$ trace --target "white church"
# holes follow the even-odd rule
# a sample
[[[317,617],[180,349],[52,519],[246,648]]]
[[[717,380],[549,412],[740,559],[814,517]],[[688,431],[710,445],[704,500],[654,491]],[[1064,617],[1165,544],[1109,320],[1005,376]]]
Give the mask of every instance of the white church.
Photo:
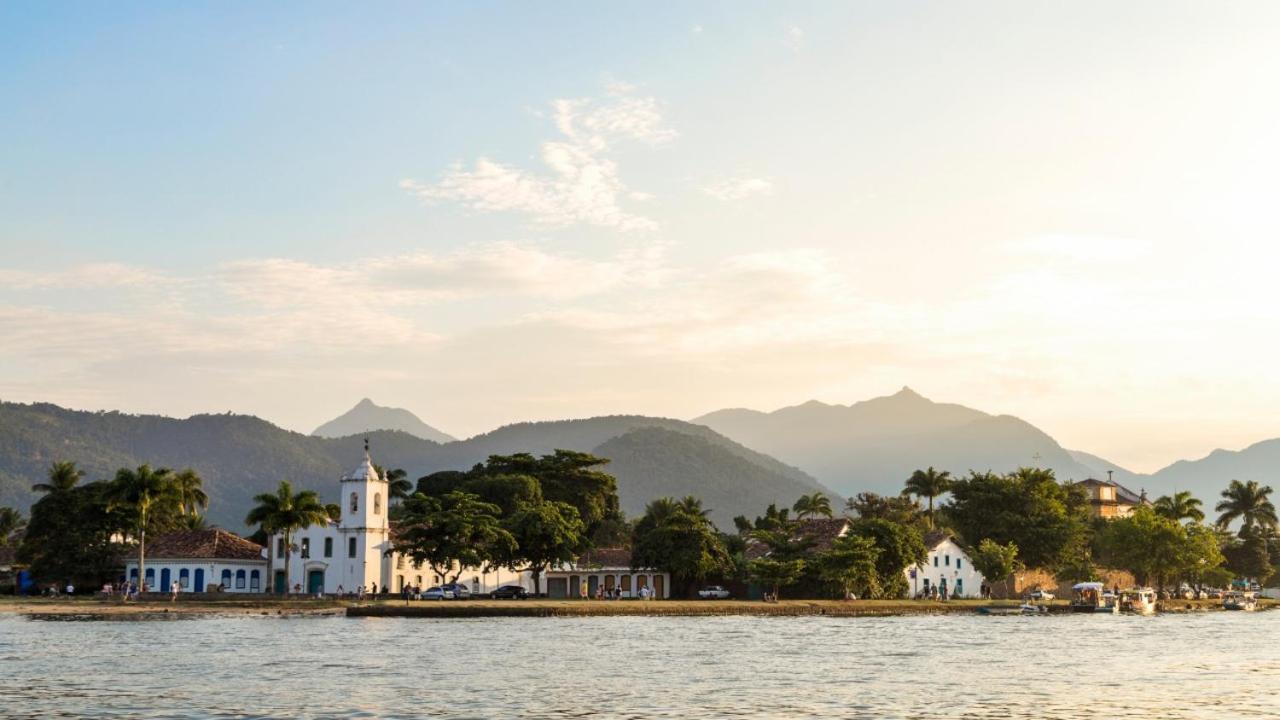
[[[340,480],[339,500],[342,510],[341,519],[297,531],[290,538],[293,549],[289,557],[288,582],[293,586],[286,588],[284,535],[273,535],[271,576],[275,593],[294,592],[334,594],[355,592],[359,589],[398,592],[407,585],[426,588],[446,581],[425,565],[415,565],[411,559],[399,553],[388,553],[391,547],[391,529],[388,516],[389,484],[377,471],[371,459],[366,442],[364,461]],[[488,592],[503,584],[522,584],[532,591],[532,584],[525,575],[506,571],[485,572],[468,568],[458,580],[476,593]]]

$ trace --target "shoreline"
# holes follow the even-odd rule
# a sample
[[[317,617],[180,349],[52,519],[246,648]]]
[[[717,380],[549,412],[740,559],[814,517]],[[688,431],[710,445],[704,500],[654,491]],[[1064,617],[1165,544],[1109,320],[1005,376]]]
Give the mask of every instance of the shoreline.
[[[0,600],[0,615],[11,614],[30,617],[146,619],[188,617],[293,617],[324,616],[449,619],[507,617],[691,617],[746,616],[796,617],[807,616],[855,617],[886,617],[936,615],[973,615],[985,608],[1007,611],[1017,609],[1020,600],[961,600],[944,602],[909,600],[783,600],[776,603],[742,600],[663,600],[659,601],[529,600],[404,601],[397,599],[366,601],[298,599],[264,600],[148,600],[126,603],[95,598],[76,599],[4,598]],[[1161,605],[1159,614],[1224,612],[1220,601],[1172,601]],[[1070,614],[1068,603],[1060,600],[1047,604],[1049,614]],[[1277,601],[1263,600],[1258,607],[1259,612],[1277,608]]]

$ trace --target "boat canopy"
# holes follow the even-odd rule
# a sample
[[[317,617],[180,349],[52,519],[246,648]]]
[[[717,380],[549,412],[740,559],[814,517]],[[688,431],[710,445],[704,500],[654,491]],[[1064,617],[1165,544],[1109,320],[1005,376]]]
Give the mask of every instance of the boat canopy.
[[[1090,589],[1095,590],[1100,590],[1105,588],[1105,584],[1101,582],[1082,582],[1076,584],[1071,588],[1075,591]]]

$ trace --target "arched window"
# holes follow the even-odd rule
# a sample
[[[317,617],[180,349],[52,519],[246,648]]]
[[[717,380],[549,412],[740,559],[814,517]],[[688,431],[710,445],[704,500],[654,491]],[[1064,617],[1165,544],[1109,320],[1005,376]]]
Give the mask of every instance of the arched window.
[[[155,588],[155,572],[154,568],[147,568],[145,575],[145,582],[153,591]]]
[[[381,511],[381,498],[380,493],[375,493],[373,500],[373,514],[379,515]]]
[[[260,570],[252,570],[250,578],[250,590],[255,592],[260,590],[261,587]]]
[[[224,589],[231,587],[232,577],[232,573],[230,569],[223,569],[221,573],[220,582]]]
[[[245,570],[236,570],[235,585],[236,589],[245,589],[246,585],[246,574]]]
[[[350,512],[354,514],[358,512],[359,504],[359,498],[358,493],[352,492],[350,496]]]
[[[190,585],[190,574],[189,569],[184,568],[179,571],[179,585],[183,590],[187,590]]]

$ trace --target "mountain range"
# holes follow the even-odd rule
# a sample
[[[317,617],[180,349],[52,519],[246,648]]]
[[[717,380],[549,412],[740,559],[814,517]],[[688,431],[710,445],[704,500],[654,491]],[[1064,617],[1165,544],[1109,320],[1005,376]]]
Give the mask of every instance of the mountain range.
[[[36,497],[30,490],[54,460],[75,460],[93,479],[108,477],[118,468],[146,463],[198,470],[212,499],[209,521],[237,531],[253,497],[286,478],[336,501],[336,480],[361,458],[362,437],[369,436],[375,461],[387,468],[404,468],[412,479],[439,470],[468,468],[492,454],[547,453],[559,448],[591,452],[611,460],[608,470],[618,478],[620,500],[627,515],[636,516],[654,497],[691,495],[701,496],[717,524],[728,529],[735,514],[759,515],[770,502],[789,504],[801,494],[823,491],[836,500],[863,491],[896,494],[914,469],[931,466],[960,475],[971,470],[1005,472],[1027,464],[1052,468],[1060,479],[1105,478],[1110,470],[1115,481],[1152,496],[1189,489],[1210,509],[1230,479],[1271,481],[1280,465],[1280,439],[1263,441],[1239,451],[1218,450],[1200,460],[1180,461],[1150,475],[1136,474],[1095,455],[1065,448],[1043,431],[1016,417],[990,414],[960,405],[934,402],[906,388],[896,394],[847,405],[810,402],[769,412],[743,409],[718,410],[690,421],[633,415],[511,424],[465,440],[452,440],[403,409],[381,407],[368,400],[307,436],[249,415],[197,415],[184,419],[120,413],[75,411],[48,404],[0,403],[0,504],[26,509]]]
[[[741,443],[803,469],[836,492],[847,495],[866,490],[882,493],[898,493],[914,469],[930,466],[959,475],[971,470],[1005,472],[1024,466],[1048,467],[1062,480],[1108,477],[1138,492],[1146,491],[1151,498],[1178,490],[1191,490],[1210,509],[1231,479],[1269,481],[1280,467],[1280,439],[1261,442],[1238,452],[1218,450],[1203,459],[1179,461],[1152,474],[1137,474],[1095,455],[1065,448],[1042,430],[1018,418],[1006,415],[993,415],[961,405],[934,402],[905,387],[897,393],[843,406],[814,401],[769,412],[743,409],[718,410],[692,420]]]
[[[117,468],[148,464],[178,468],[192,467],[201,475],[210,498],[209,522],[240,531],[254,495],[272,489],[280,479],[290,479],[303,488],[316,490],[325,501],[337,501],[337,480],[361,459],[363,438],[369,437],[374,461],[387,468],[404,468],[413,479],[438,470],[468,468],[494,454],[549,453],[558,448],[589,451],[613,460],[606,469],[617,477],[621,504],[627,515],[641,514],[647,502],[659,496],[692,494],[703,498],[716,524],[729,528],[734,514],[759,514],[772,501],[789,504],[802,494],[827,490],[807,474],[730,440],[705,427],[673,419],[638,416],[613,416],[576,420],[512,424],[463,441],[438,443],[398,430],[378,430],[337,438],[310,436],[282,429],[264,420],[244,415],[198,415],[183,419],[119,413],[74,411],[48,404],[0,403],[0,504],[26,509],[36,498],[29,486],[43,479],[51,461],[72,459],[87,471],[87,480],[111,477]]]

